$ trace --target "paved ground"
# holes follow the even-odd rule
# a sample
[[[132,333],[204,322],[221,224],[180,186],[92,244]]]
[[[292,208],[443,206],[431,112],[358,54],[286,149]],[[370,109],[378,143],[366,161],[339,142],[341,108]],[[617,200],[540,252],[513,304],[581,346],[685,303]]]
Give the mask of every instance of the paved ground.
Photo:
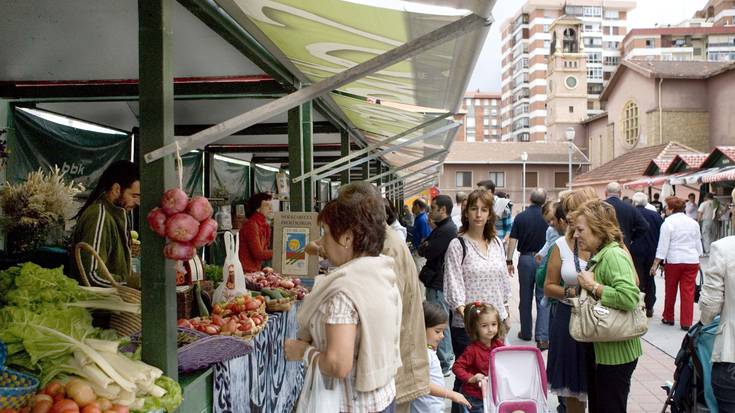
[[[679,299],[677,303],[675,312],[676,324],[672,326],[661,324],[661,316],[664,304],[664,279],[658,275],[656,279],[657,295],[654,317],[650,319],[648,332],[643,338],[643,353],[634,372],[628,406],[628,413],[643,413],[660,412],[663,407],[666,394],[660,387],[667,382],[673,381],[674,363],[674,358],[680,347],[685,332],[680,329],[679,322]],[[508,336],[510,345],[529,344],[517,339],[517,334],[520,328],[518,310],[518,288],[517,279],[513,278],[514,294],[511,306],[511,316],[514,321],[511,331]],[[555,408],[558,404],[555,396],[551,395],[549,401],[551,406]],[[699,320],[699,312],[696,303],[694,309],[694,321]],[[447,385],[450,389],[455,378],[451,376],[446,379]]]

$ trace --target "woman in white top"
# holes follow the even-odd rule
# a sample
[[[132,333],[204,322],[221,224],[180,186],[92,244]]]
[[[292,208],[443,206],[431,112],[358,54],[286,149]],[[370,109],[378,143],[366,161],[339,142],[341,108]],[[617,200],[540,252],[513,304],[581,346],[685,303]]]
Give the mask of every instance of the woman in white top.
[[[669,325],[674,325],[674,310],[678,288],[681,294],[680,317],[680,325],[683,330],[687,330],[692,326],[695,282],[699,269],[699,260],[703,254],[702,239],[699,224],[685,214],[685,201],[676,197],[667,197],[666,202],[668,209],[671,213],[665,220],[661,227],[655,260],[650,270],[651,275],[655,274],[661,262],[665,260],[664,270],[665,276],[665,302],[662,323]]]
[[[567,230],[570,225],[568,215],[585,202],[596,198],[595,194],[587,190],[577,190],[564,197],[555,210],[554,219],[549,223],[561,233],[567,233],[564,237],[558,238],[550,253],[544,285],[544,295],[552,299],[550,323],[550,339],[547,366],[547,375],[550,391],[565,400],[566,411],[570,413],[584,413],[587,396],[586,346],[574,340],[569,334],[569,324],[571,313],[571,307],[566,299],[576,296],[578,289],[578,267],[584,269],[590,256],[589,252],[577,248],[572,231]],[[575,263],[575,250],[578,259]]]
[[[732,377],[735,370],[735,236],[729,236],[713,243],[709,262],[705,272],[704,284],[699,304],[702,323],[709,324],[718,314],[720,317],[718,333],[715,339],[712,355],[712,387],[720,412],[735,412],[735,381]]]
[[[383,203],[379,196],[369,197],[339,198],[328,203],[317,217],[325,233],[318,242],[331,263],[337,267],[318,282],[303,302],[297,316],[299,327],[296,340],[285,340],[286,359],[296,361],[304,360],[307,369],[318,367],[328,386],[336,383],[340,386],[340,412],[394,412],[396,392],[395,375],[401,363],[399,345],[402,308],[400,294],[396,282],[395,263],[392,258],[381,255],[386,231]],[[302,400],[321,397],[306,382],[302,394]]]
[[[505,252],[500,239],[496,236],[495,223],[496,216],[493,212],[493,194],[481,188],[469,194],[466,206],[462,213],[462,232],[457,239],[451,241],[446,252],[444,271],[444,292],[447,303],[452,312],[451,325],[452,347],[457,360],[469,344],[469,336],[465,330],[463,320],[465,304],[479,301],[491,304],[496,308],[507,327],[509,323],[509,315],[508,302],[511,296],[510,279],[505,262]],[[455,379],[455,391],[459,390],[461,383]]]

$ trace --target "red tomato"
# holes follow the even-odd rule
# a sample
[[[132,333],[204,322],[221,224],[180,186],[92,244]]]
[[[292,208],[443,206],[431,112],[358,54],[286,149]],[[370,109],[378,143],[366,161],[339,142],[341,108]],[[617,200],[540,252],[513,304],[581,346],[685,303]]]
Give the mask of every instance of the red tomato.
[[[62,400],[55,402],[51,410],[51,413],[79,413],[79,407],[73,400],[69,399],[62,399]]]
[[[101,411],[100,406],[95,403],[93,403],[86,406],[82,409],[81,413],[101,413]]]
[[[248,311],[252,311],[256,310],[260,307],[261,303],[257,300],[251,300],[253,301],[249,301],[246,305],[246,310]]]
[[[220,326],[220,327],[224,325],[224,323],[225,323],[223,319],[220,315],[214,314],[212,317],[213,324]]]
[[[13,409],[7,408],[9,409],[4,409],[0,410],[0,413],[16,413],[18,412],[14,409]]]

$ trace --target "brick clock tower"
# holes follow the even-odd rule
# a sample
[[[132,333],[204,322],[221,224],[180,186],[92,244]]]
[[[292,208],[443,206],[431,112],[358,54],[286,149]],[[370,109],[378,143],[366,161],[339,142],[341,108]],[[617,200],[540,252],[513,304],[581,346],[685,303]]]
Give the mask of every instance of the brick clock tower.
[[[587,79],[586,56],[583,50],[581,37],[582,21],[572,16],[561,16],[552,23],[550,29],[552,37],[546,75],[547,83],[547,113],[546,120],[547,132],[546,141],[567,141],[565,132],[570,126],[579,129],[581,121],[587,117]],[[577,142],[582,138],[582,133],[576,133]]]

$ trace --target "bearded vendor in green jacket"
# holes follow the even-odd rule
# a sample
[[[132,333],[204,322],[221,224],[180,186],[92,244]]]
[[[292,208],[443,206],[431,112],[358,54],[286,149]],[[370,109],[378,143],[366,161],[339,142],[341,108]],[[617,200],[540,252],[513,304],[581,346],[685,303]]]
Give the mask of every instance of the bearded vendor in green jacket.
[[[82,241],[89,244],[99,255],[111,273],[121,281],[131,272],[131,250],[130,231],[132,227],[128,214],[140,204],[140,181],[138,167],[130,161],[120,160],[114,162],[103,172],[97,185],[75,217],[77,221],[73,236],[73,246]],[[99,262],[91,254],[82,252],[81,256],[85,274],[92,286],[110,287],[110,281],[99,273]],[[77,276],[80,272],[75,262],[74,266]]]

